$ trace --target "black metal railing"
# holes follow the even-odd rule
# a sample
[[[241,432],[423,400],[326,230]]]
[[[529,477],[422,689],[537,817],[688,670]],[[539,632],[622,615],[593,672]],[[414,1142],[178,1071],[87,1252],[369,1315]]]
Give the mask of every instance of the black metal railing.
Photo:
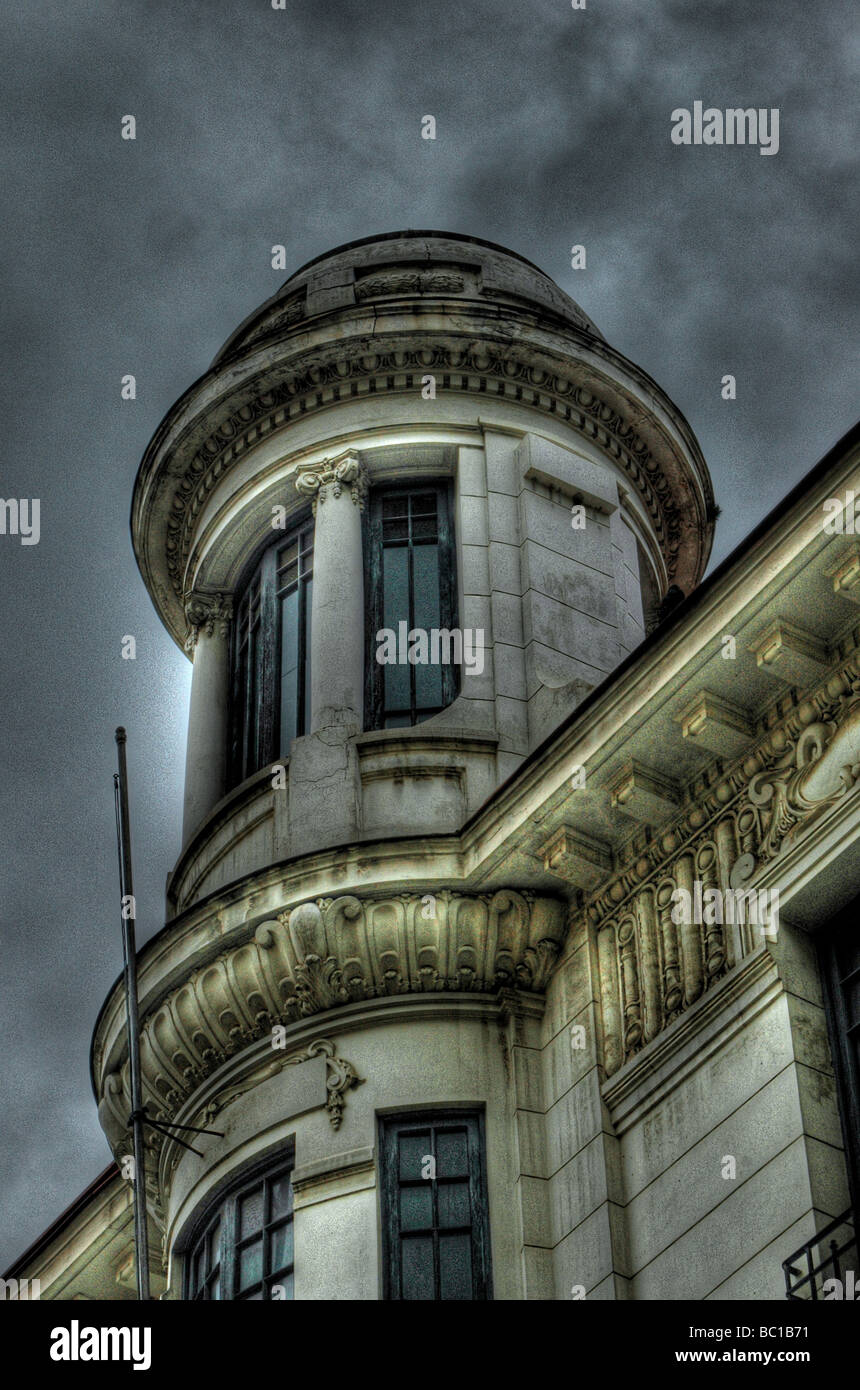
[[[787,1299],[798,1301],[816,1300],[827,1295],[822,1292],[825,1281],[833,1279],[840,1281],[843,1287],[843,1297],[857,1297],[860,1292],[860,1263],[858,1259],[858,1246],[853,1211],[849,1208],[790,1256],[782,1265],[785,1278]],[[848,1290],[846,1276],[849,1272],[853,1277],[850,1282],[853,1290]]]

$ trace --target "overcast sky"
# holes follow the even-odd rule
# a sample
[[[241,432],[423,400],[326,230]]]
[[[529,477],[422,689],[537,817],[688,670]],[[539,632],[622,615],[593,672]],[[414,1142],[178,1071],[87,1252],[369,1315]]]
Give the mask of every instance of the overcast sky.
[[[162,926],[164,880],[178,853],[189,665],[157,621],[133,559],[127,524],[133,480],[144,446],[170,404],[202,373],[235,326],[287,277],[271,268],[270,247],[283,242],[291,268],[349,239],[410,227],[454,230],[500,242],[536,262],[585,308],[611,343],[646,369],[681,407],[700,440],[722,509],[713,560],[721,559],[846,430],[856,416],[856,163],[857,24],[852,0],[677,0],[588,0],[585,12],[557,0],[287,0],[285,11],[264,0],[14,1],[3,14],[3,445],[0,496],[41,499],[40,544],[0,535],[2,763],[0,941],[2,1192],[2,1269],[111,1161],[88,1083],[88,1046],[98,1008],[121,966],[112,781],[115,725],[128,726],[139,940]],[[763,157],[756,148],[673,146],[670,113],[694,103],[780,109],[780,152]],[[137,376],[137,401],[120,402],[120,377]],[[587,246],[587,270],[570,269],[571,245]],[[721,400],[721,377],[737,376],[737,401]],[[123,115],[136,116],[137,141],[120,140]],[[423,115],[436,116],[437,140],[421,140]],[[137,660],[121,660],[123,635],[136,636]]]

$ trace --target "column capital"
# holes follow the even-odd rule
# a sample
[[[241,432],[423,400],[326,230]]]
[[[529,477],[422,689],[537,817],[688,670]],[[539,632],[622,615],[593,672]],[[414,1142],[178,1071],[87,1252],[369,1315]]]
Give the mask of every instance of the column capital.
[[[212,637],[217,630],[220,636],[227,637],[233,613],[232,597],[220,593],[206,593],[198,591],[191,591],[185,595],[184,606],[186,621],[188,628],[184,646],[187,653],[193,654],[199,636],[202,630],[207,637]]]
[[[355,451],[347,451],[333,458],[327,458],[315,463],[300,463],[296,470],[295,485],[298,492],[311,498],[314,515],[316,514],[317,502],[324,502],[329,488],[336,499],[348,487],[352,503],[362,510],[369,485],[368,473]]]

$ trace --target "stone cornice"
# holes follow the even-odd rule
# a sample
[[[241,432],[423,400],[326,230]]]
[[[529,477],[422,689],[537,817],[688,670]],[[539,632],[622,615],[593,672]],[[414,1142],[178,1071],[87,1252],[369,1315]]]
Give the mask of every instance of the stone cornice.
[[[636,836],[616,860],[616,873],[604,882],[588,903],[588,917],[595,924],[625,908],[630,897],[657,874],[670,872],[673,859],[709,831],[730,811],[748,808],[742,822],[757,826],[755,838],[744,844],[744,853],[755,853],[755,868],[770,861],[794,832],[855,788],[860,773],[860,655],[855,649],[811,694],[755,741],[725,771],[714,765],[694,786],[682,813],[661,823],[658,834],[643,845]]]
[[[404,893],[365,901],[351,895],[305,902],[249,929],[245,937],[207,963],[191,969],[182,983],[142,1013],[140,1050],[144,1101],[154,1119],[173,1117],[213,1071],[280,1025],[288,1026],[353,1003],[412,994],[439,999],[449,993],[495,994],[510,987],[540,993],[545,989],[566,930],[566,909],[559,900],[527,893],[467,894],[443,891],[435,895]],[[107,1131],[117,1136],[128,1115],[128,1078],[123,1036],[94,1056],[102,1122]]]
[[[436,374],[438,392],[466,392],[519,402],[562,422],[594,442],[626,475],[654,526],[671,579],[688,589],[699,579],[707,559],[713,527],[713,497],[706,468],[687,424],[651,379],[606,345],[589,337],[580,358],[572,343],[557,333],[542,332],[531,342],[520,325],[516,338],[498,339],[494,322],[476,314],[475,328],[471,335],[429,329],[376,335],[369,353],[367,337],[348,337],[303,348],[302,341],[277,346],[283,355],[291,345],[295,352],[274,362],[263,361],[227,393],[210,398],[200,413],[181,409],[203,386],[202,381],[175,407],[149,446],[136,483],[133,522],[136,549],[143,572],[169,626],[182,585],[197,518],[215,486],[259,440],[320,409],[369,394],[418,393],[425,373]],[[674,435],[644,412],[646,399],[659,404]],[[632,377],[644,399],[631,398],[619,378]],[[149,516],[157,500],[163,520],[156,524]],[[534,315],[512,313],[512,319],[539,322]],[[189,418],[184,426],[173,423],[184,414]]]
[[[582,911],[591,934],[596,935],[600,965],[603,1066],[611,1077],[709,992],[724,975],[760,945],[764,927],[758,898],[761,875],[787,845],[791,846],[840,804],[853,804],[855,821],[860,808],[860,663],[856,651],[817,690],[801,702],[725,772],[718,769],[678,818],[662,826],[646,845],[631,845],[625,866],[599,888]],[[675,918],[678,889],[691,896],[696,883],[701,895],[723,904],[747,895],[746,906]]]

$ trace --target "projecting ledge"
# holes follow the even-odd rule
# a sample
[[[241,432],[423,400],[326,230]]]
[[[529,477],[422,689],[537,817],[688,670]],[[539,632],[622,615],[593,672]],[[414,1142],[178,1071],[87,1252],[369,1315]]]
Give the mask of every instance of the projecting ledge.
[[[323,1159],[295,1167],[292,1176],[292,1186],[297,1210],[328,1200],[375,1187],[376,1177],[373,1145],[329,1155]]]

